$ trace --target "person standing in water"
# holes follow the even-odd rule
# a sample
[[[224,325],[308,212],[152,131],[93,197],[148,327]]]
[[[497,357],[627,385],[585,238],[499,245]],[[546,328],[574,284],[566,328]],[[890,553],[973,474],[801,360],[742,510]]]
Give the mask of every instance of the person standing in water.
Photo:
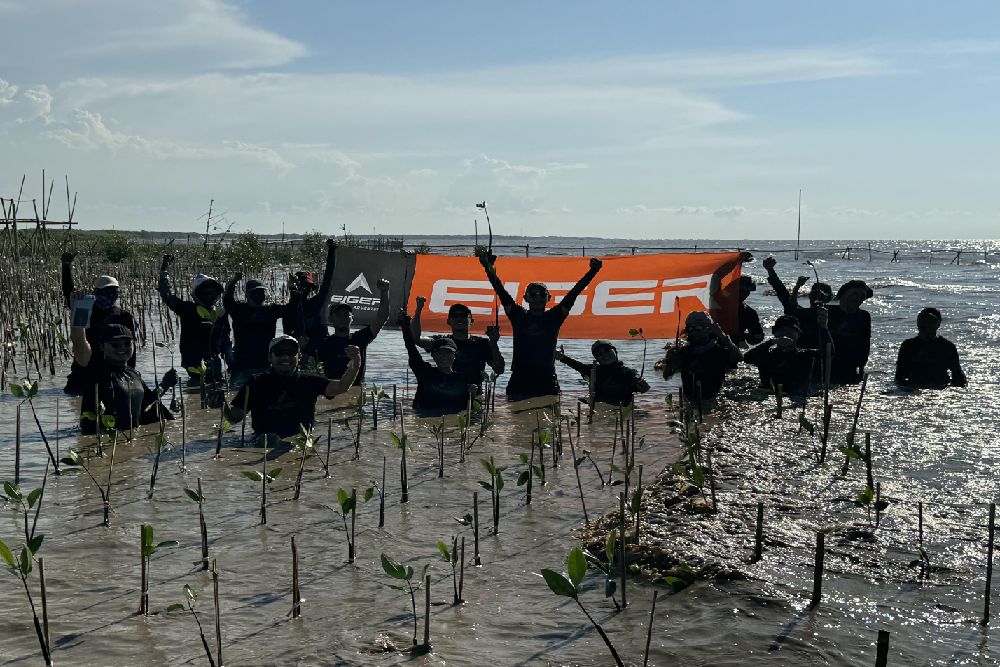
[[[579,372],[582,377],[589,380],[594,373],[595,385],[593,389],[595,402],[599,402],[617,406],[632,406],[635,392],[644,393],[651,388],[635,369],[627,367],[619,360],[616,347],[608,340],[597,340],[591,346],[594,363],[581,362],[566,355],[560,346],[555,359]]]
[[[439,416],[458,413],[466,409],[470,394],[476,390],[477,384],[468,382],[465,374],[457,370],[454,365],[458,354],[458,348],[455,340],[447,336],[437,337],[431,343],[431,355],[434,361],[433,365],[422,358],[415,341],[410,317],[402,312],[399,322],[408,357],[408,363],[417,380],[417,387],[413,402],[413,408],[416,414],[423,417]]]
[[[693,405],[700,401],[703,406],[713,400],[721,390],[727,371],[735,369],[742,358],[740,350],[706,312],[696,311],[686,316],[684,333],[687,337],[687,343],[681,347],[668,346],[665,357],[656,363],[655,367],[661,370],[665,380],[680,371],[684,394]]]
[[[861,309],[861,304],[873,295],[873,290],[862,280],[852,280],[843,284],[837,292],[838,307],[829,309],[829,332],[833,347],[833,354],[830,372],[831,382],[835,384],[856,384],[862,381],[870,352],[871,340],[871,317],[869,312]]]
[[[330,309],[329,322],[333,327],[333,332],[322,341],[318,348],[318,360],[323,363],[326,378],[339,378],[345,373],[349,359],[345,351],[348,346],[358,347],[361,356],[360,369],[354,381],[355,386],[361,386],[364,381],[366,366],[366,351],[368,346],[377,336],[388,319],[390,308],[389,294],[390,282],[383,278],[378,281],[377,285],[380,295],[379,305],[374,320],[367,326],[352,333],[351,328],[353,321],[353,309],[351,305],[342,303],[335,304]]]
[[[768,275],[768,282],[775,291],[786,315],[791,315],[796,317],[802,330],[802,335],[799,342],[805,347],[822,350],[829,341],[828,336],[822,334],[817,321],[818,309],[824,306],[832,299],[832,289],[828,284],[821,282],[814,283],[809,292],[809,307],[804,307],[799,305],[796,298],[790,293],[775,271],[776,261],[774,257],[767,257],[762,263]],[[801,276],[793,292],[796,296],[799,288],[809,279]]]
[[[495,326],[486,326],[486,337],[471,335],[470,331],[473,320],[471,310],[465,304],[457,303],[449,307],[447,322],[452,331],[448,336],[421,337],[422,331],[420,318],[427,299],[422,296],[417,296],[415,313],[412,319],[411,331],[415,344],[424,350],[432,351],[436,340],[447,337],[455,343],[457,354],[454,364],[455,371],[463,375],[468,384],[476,385],[477,393],[482,384],[486,366],[489,365],[496,375],[502,375],[505,369],[505,361],[498,347],[499,328]]]
[[[927,388],[942,388],[948,386],[967,387],[967,379],[961,367],[957,347],[951,342],[937,334],[942,318],[940,311],[932,306],[920,311],[917,318],[918,335],[903,342],[900,347],[896,364],[895,382],[906,389]]]
[[[488,278],[500,301],[511,324],[513,335],[513,356],[511,366],[511,375],[505,392],[509,400],[518,401],[542,396],[559,395],[559,386],[555,368],[555,357],[560,327],[568,316],[577,298],[590,283],[602,267],[602,260],[591,257],[589,269],[556,306],[546,309],[551,296],[546,286],[538,281],[527,284],[524,298],[528,305],[527,309],[519,305],[507,291],[496,272],[495,265],[496,257],[487,252],[478,256]]]
[[[237,272],[226,285],[223,300],[223,305],[227,315],[231,318],[234,341],[234,361],[232,366],[230,387],[235,390],[241,387],[253,375],[264,372],[268,369],[268,344],[275,336],[277,321],[289,315],[292,308],[291,304],[265,304],[267,293],[263,284],[256,280],[247,280],[245,287],[246,302],[237,301],[234,294],[236,284],[242,277],[242,272]]]
[[[321,284],[317,287],[313,272],[300,271],[289,278],[290,299],[288,312],[283,316],[282,324],[283,332],[294,337],[303,342],[303,355],[317,357],[319,347],[328,335],[327,324],[325,318],[332,291],[332,284],[335,266],[336,243],[333,239],[326,239],[327,255]]]
[[[820,362],[818,350],[798,348],[798,344],[802,331],[796,318],[790,315],[781,315],[777,319],[772,327],[773,337],[762,344],[744,353],[743,361],[758,368],[762,389],[775,392],[780,384],[784,394],[797,399],[806,396]],[[820,309],[817,318],[820,328],[825,330],[828,314],[826,309]]]
[[[133,315],[118,306],[119,294],[119,281],[110,275],[102,275],[96,279],[94,287],[94,300],[91,316],[90,326],[86,328],[86,337],[93,355],[101,357],[103,348],[100,339],[100,331],[109,324],[120,324],[132,332],[135,338],[136,324]],[[65,252],[61,258],[61,285],[66,307],[72,311],[75,286],[71,267],[77,253]],[[74,360],[63,392],[72,395],[80,395],[89,389],[83,377],[82,367]],[[133,345],[133,352],[125,364],[129,367],[135,368],[136,358]]]

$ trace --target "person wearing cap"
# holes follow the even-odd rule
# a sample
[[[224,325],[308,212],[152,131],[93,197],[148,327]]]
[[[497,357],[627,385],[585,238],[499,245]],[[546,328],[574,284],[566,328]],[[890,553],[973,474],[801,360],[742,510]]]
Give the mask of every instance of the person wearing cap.
[[[561,346],[556,354],[556,359],[578,372],[588,381],[595,372],[594,401],[617,406],[632,405],[635,392],[646,393],[650,387],[635,369],[627,367],[618,359],[616,347],[608,340],[597,340],[592,345],[592,352],[595,362],[587,363],[574,359],[565,354]]]
[[[764,333],[757,310],[745,303],[751,292],[756,291],[756,285],[750,276],[742,275],[739,281],[739,292],[738,331],[732,341],[741,347],[745,347],[759,344],[764,338]]]
[[[317,357],[319,347],[328,335],[326,318],[328,305],[331,297],[335,264],[336,242],[328,237],[327,242],[327,255],[322,280],[318,287],[313,272],[299,271],[289,278],[289,308],[282,320],[282,328],[284,332],[304,342],[303,355]]]
[[[872,289],[862,280],[850,280],[842,285],[836,294],[837,307],[829,309],[829,333],[833,348],[830,375],[832,384],[856,384],[862,381],[870,353],[871,341],[871,317],[869,312],[860,308],[861,304],[873,295]]]
[[[87,340],[94,354],[100,356],[102,352],[99,337],[99,333],[103,327],[112,324],[119,324],[124,326],[135,334],[136,324],[132,314],[118,306],[119,292],[119,282],[113,276],[103,275],[95,280],[94,289],[95,298],[92,310],[90,326],[86,330]],[[61,284],[66,306],[72,310],[73,300],[76,290],[72,273],[72,263],[77,253],[64,252],[61,259]],[[81,375],[81,367],[73,360],[64,390],[65,394],[80,395],[88,389]],[[126,363],[129,367],[134,368],[136,363],[135,351]]]
[[[464,376],[468,384],[476,385],[478,393],[484,378],[487,363],[497,375],[502,375],[505,369],[505,361],[498,347],[499,327],[486,326],[486,337],[471,335],[469,331],[474,320],[469,306],[459,303],[452,304],[448,309],[447,323],[451,330],[451,334],[447,336],[422,337],[421,314],[426,303],[426,297],[416,296],[416,310],[411,323],[411,331],[417,346],[430,352],[436,340],[447,337],[456,344],[457,354],[454,364],[454,370]]]
[[[72,327],[70,333],[73,357],[80,370],[80,379],[89,390],[82,392],[80,428],[84,435],[94,435],[97,431],[97,421],[91,415],[97,415],[97,400],[103,405],[103,414],[115,418],[114,427],[120,431],[127,431],[140,425],[158,422],[162,419],[173,419],[171,413],[161,404],[158,395],[148,388],[137,371],[126,364],[135,353],[135,334],[123,324],[111,323],[98,330],[96,346],[91,344],[84,327]],[[164,385],[169,390],[170,385],[168,380]],[[168,373],[167,379],[177,377]]]
[[[456,371],[454,366],[457,356],[458,348],[455,341],[449,337],[440,337],[433,340],[430,347],[430,352],[434,361],[433,365],[423,359],[417,347],[412,329],[410,317],[405,312],[400,314],[399,323],[407,352],[409,365],[417,381],[417,387],[413,402],[413,409],[416,414],[423,417],[439,416],[447,414],[455,414],[466,409],[470,394],[478,389],[475,383],[470,383],[464,374]]]
[[[784,394],[793,397],[804,397],[808,392],[816,371],[820,364],[819,350],[798,348],[798,343],[802,335],[802,330],[796,317],[789,315],[783,315],[778,317],[771,329],[773,338],[744,353],[743,361],[758,368],[762,388],[769,391],[776,391],[779,385]],[[822,330],[827,324],[827,310],[818,311],[818,324]]]
[[[602,260],[591,257],[588,270],[556,305],[547,309],[551,296],[545,284],[538,282],[528,283],[523,297],[529,308],[519,305],[506,289],[497,274],[495,265],[496,257],[487,251],[480,254],[479,258],[490,283],[497,295],[511,325],[513,341],[511,373],[505,392],[509,400],[517,401],[544,396],[559,395],[559,385],[555,369],[555,356],[560,328],[569,315],[577,298],[592,281],[602,267]]]
[[[251,417],[253,431],[259,440],[281,439],[297,435],[302,427],[308,431],[314,424],[316,403],[320,395],[330,399],[349,390],[360,367],[361,353],[357,347],[349,346],[344,349],[348,360],[344,374],[339,378],[331,379],[318,374],[304,372],[299,369],[301,357],[299,340],[284,334],[273,339],[268,346],[269,369],[264,373],[253,376],[224,408],[227,419],[234,423],[241,422],[248,413]]]
[[[918,335],[903,342],[900,346],[896,363],[895,382],[906,389],[927,388],[943,388],[948,386],[967,387],[967,379],[961,367],[957,347],[951,342],[937,334],[942,318],[939,310],[931,306],[920,311],[917,318]]]
[[[685,321],[686,344],[678,347],[671,345],[667,347],[665,357],[656,363],[656,368],[662,370],[664,380],[679,372],[685,394],[692,403],[700,400],[703,406],[713,400],[721,390],[727,371],[735,369],[742,358],[740,350],[706,312],[695,311],[688,314]]]
[[[325,375],[330,378],[340,377],[344,373],[348,360],[345,350],[349,346],[357,347],[361,353],[361,365],[354,384],[358,386],[363,385],[366,366],[366,353],[368,345],[375,339],[388,319],[390,308],[389,290],[390,282],[383,278],[376,283],[380,294],[379,307],[371,324],[351,333],[353,321],[353,306],[343,303],[338,303],[331,306],[328,319],[333,328],[332,333],[325,338],[317,348],[318,360],[323,363]]]
[[[289,315],[292,308],[291,304],[265,304],[267,294],[263,284],[256,280],[247,280],[245,287],[246,302],[236,301],[234,292],[236,284],[242,277],[242,272],[237,272],[227,283],[223,297],[223,304],[226,314],[231,318],[234,341],[234,359],[231,370],[231,389],[238,389],[253,375],[266,371],[269,365],[268,357],[269,343],[274,337],[278,320]]]
[[[183,367],[187,369],[190,378],[189,385],[198,385],[202,381],[214,383],[221,379],[222,371],[221,358],[225,358],[228,364],[232,362],[232,345],[228,320],[223,309],[217,307],[224,288],[216,279],[200,273],[193,279],[191,287],[191,300],[182,299],[173,293],[168,268],[175,258],[168,254],[163,256],[158,289],[162,299],[169,309],[179,316],[181,327],[179,347]],[[204,363],[206,370],[204,377],[197,373],[192,373],[190,369],[199,367]]]
[[[808,297],[809,301],[809,307],[803,307],[798,304],[798,291],[809,279],[805,276],[800,276],[791,294],[775,271],[776,261],[772,256],[764,259],[762,264],[768,274],[768,283],[772,287],[784,310],[784,314],[796,317],[802,330],[801,342],[804,346],[821,350],[830,342],[828,336],[821,332],[817,320],[818,311],[826,305],[832,298],[832,289],[827,283],[817,282],[811,286]]]

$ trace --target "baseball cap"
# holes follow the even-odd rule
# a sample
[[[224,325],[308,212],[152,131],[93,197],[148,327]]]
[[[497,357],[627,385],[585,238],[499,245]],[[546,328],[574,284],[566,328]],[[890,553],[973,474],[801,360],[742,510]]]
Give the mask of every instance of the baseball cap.
[[[205,286],[215,284],[213,285],[222,291],[222,285],[215,279],[202,273],[196,275],[191,284],[191,289],[192,293]]]
[[[866,294],[865,299],[873,297],[873,290],[862,280],[856,280],[851,280],[845,283],[838,289],[837,296],[838,300],[849,291],[853,289],[862,289]]]
[[[134,333],[124,325],[120,324],[108,324],[102,328],[100,337],[103,342],[125,339],[131,340],[135,339]]]
[[[269,353],[276,347],[283,344],[288,343],[295,346],[297,350],[299,346],[299,343],[297,339],[287,334],[282,334],[272,339],[268,346],[268,351]]]
[[[264,289],[263,283],[257,280],[250,279],[246,283],[245,288],[245,292],[248,293],[256,289]]]
[[[783,315],[778,317],[772,327],[772,331],[782,328],[793,328],[801,334],[802,332],[798,318],[791,315]]]
[[[460,303],[456,303],[451,305],[448,311],[448,318],[455,317],[462,317],[467,316],[471,317],[472,314],[470,308],[464,304]]]
[[[120,287],[119,283],[116,278],[108,275],[102,275],[96,279],[94,286],[94,290],[98,290],[112,287],[116,288]]]
[[[592,353],[596,353],[599,349],[603,348],[607,348],[616,351],[616,347],[610,341],[601,339],[602,340],[596,340],[592,345]]]
[[[439,338],[434,338],[431,344],[431,348],[430,350],[432,353],[441,349],[446,348],[451,350],[457,352],[457,346],[454,340],[449,337],[441,337]]]

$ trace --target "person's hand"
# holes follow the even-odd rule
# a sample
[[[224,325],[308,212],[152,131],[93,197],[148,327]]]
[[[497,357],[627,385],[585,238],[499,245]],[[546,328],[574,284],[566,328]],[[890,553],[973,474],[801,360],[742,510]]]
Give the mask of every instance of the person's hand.
[[[746,263],[753,262],[755,258],[751,252],[747,251],[742,251],[740,254],[740,259],[741,263]]]
[[[590,259],[590,270],[595,271],[600,270],[603,265],[603,261],[596,257]]]
[[[798,277],[796,283],[796,287],[801,287],[807,283],[810,277],[802,275]]]
[[[717,322],[711,322],[708,326],[708,331],[711,337],[717,339],[722,339],[726,337],[725,333]]]
[[[769,271],[773,270],[776,265],[777,261],[773,256],[769,256],[763,260],[762,265],[765,270]]]
[[[500,336],[500,328],[497,326],[491,325],[486,327],[486,335],[489,340],[494,344],[498,343]]]
[[[398,312],[397,319],[397,323],[402,327],[408,327],[412,319],[408,313],[404,309],[400,308]]]
[[[820,329],[828,329],[829,311],[825,306],[821,305],[816,305],[816,321]]]
[[[494,254],[488,250],[485,250],[479,254],[479,260],[483,267],[489,269],[493,267],[497,258]]]
[[[387,292],[390,288],[391,284],[389,280],[384,278],[380,278],[377,283],[377,289],[381,292]]]
[[[564,346],[560,345],[556,350],[555,355],[555,359],[562,361],[565,357],[564,350]]]
[[[361,358],[361,353],[360,348],[354,345],[349,345],[345,347],[345,353],[348,358],[350,362],[360,364]]]
[[[169,267],[175,260],[174,256],[171,254],[164,254],[162,260],[161,267],[161,271],[167,271]]]
[[[74,260],[78,253],[72,252],[63,252],[61,258],[61,262],[64,264],[71,264]]]
[[[416,310],[421,311],[425,307],[426,301],[426,297],[422,296],[418,296],[415,298]]]

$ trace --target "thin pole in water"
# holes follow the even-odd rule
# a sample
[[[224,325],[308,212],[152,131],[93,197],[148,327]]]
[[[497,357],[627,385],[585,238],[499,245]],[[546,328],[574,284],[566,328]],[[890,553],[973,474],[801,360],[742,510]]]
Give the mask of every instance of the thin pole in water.
[[[757,517],[755,535],[755,544],[753,557],[751,561],[753,563],[759,562],[762,557],[762,548],[764,512],[764,503],[760,500],[757,504]]]
[[[890,633],[884,630],[880,630],[878,634],[876,662],[876,667],[887,667],[888,663],[888,657]]]
[[[814,576],[813,590],[810,607],[815,607],[820,603],[822,595],[822,581],[824,565],[825,547],[825,533],[818,531],[816,539],[816,546]]]
[[[799,190],[798,205],[797,232],[796,244],[794,258],[797,262],[799,259],[799,253],[801,233],[801,211],[802,193],[802,189]]]
[[[989,509],[988,540],[986,580],[984,607],[984,615],[981,624],[986,626],[989,622],[991,589],[993,565],[993,557],[995,533],[995,523],[996,507],[995,503],[991,503]]]

